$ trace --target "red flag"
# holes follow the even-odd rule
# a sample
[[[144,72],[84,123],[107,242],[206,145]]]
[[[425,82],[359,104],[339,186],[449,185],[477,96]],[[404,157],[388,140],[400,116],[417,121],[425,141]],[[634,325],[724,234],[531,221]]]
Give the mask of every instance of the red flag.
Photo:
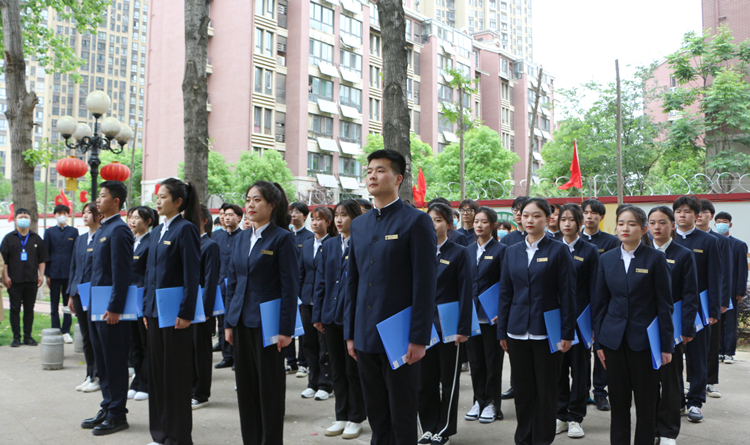
[[[9,207],[9,212],[10,212],[8,216],[8,221],[11,222],[14,220],[14,205],[12,202]]]
[[[577,150],[577,141],[574,140],[574,150],[573,157],[570,169],[571,175],[570,180],[566,183],[558,187],[559,189],[566,190],[571,187],[582,188],[582,179]]]
[[[418,176],[418,182],[417,187],[413,186],[413,194],[415,203],[424,203],[426,192],[426,182],[420,165]]]
[[[55,197],[54,201],[56,205],[60,205],[61,204],[66,206],[71,207],[71,203],[65,194],[63,190],[64,189],[60,189],[60,194]]]

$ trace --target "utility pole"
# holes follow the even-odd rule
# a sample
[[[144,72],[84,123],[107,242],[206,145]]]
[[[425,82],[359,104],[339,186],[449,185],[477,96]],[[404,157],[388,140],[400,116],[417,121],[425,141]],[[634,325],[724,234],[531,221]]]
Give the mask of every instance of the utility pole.
[[[534,131],[536,127],[538,110],[541,94],[542,93],[541,84],[543,73],[543,68],[539,66],[539,69],[535,91],[536,95],[534,106],[532,113],[532,119],[529,131],[529,150],[527,163],[526,186],[526,195],[531,197],[532,173],[533,156],[535,143],[535,135]]]
[[[618,206],[623,204],[623,184],[622,161],[622,115],[621,92],[621,86],[619,68],[619,60],[616,59],[615,63],[616,71],[617,103],[617,198]]]

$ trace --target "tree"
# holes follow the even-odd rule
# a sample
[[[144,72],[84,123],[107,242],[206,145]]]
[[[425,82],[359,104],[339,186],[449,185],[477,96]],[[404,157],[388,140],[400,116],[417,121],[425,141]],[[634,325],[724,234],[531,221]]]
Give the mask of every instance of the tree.
[[[465,137],[466,165],[465,178],[466,182],[484,183],[491,179],[500,182],[511,178],[513,165],[520,160],[518,155],[502,147],[501,139],[498,133],[486,126],[480,126],[467,131]],[[446,184],[452,182],[458,182],[460,178],[460,149],[459,144],[453,143],[437,156],[434,169],[437,181]],[[460,194],[452,193],[447,199],[456,200],[460,198]]]
[[[421,166],[426,181],[428,185],[435,180],[433,168],[434,159],[432,147],[428,144],[422,142],[418,135],[412,132],[410,134],[410,148],[411,162],[415,167],[411,172],[411,179],[412,183],[416,183],[418,178],[418,170]],[[384,148],[384,140],[382,135],[372,133],[367,135],[367,141],[363,149],[363,154],[357,158],[363,168],[367,165],[367,155],[373,152]]]
[[[226,161],[223,155],[217,151],[212,150],[208,152],[208,167],[207,171],[208,179],[208,196],[215,195],[220,195],[233,192],[233,185],[234,177],[230,166]],[[184,162],[180,162],[178,166],[178,176],[184,179]]]
[[[233,191],[243,196],[246,192],[248,187],[255,182],[260,180],[279,183],[285,191],[290,202],[294,201],[296,196],[296,188],[293,184],[294,178],[284,159],[278,151],[274,150],[266,150],[261,157],[253,152],[247,151],[243,152],[238,160],[233,166],[234,177],[233,186]]]
[[[55,35],[54,30],[46,26],[46,15],[49,7],[64,19],[72,19],[79,33],[96,32],[97,26],[110,2],[102,0],[39,0],[32,2],[23,2],[23,10],[20,0],[0,0],[0,18],[2,22],[2,40],[0,46],[5,58],[4,70],[6,75],[7,105],[6,116],[9,122],[12,166],[13,200],[16,206],[28,208],[31,213],[31,230],[37,230],[38,211],[34,191],[34,165],[29,165],[24,156],[24,152],[32,147],[33,114],[37,101],[36,93],[26,90],[25,75],[25,59],[33,55],[48,72],[63,73],[73,71],[84,63],[82,59],[76,57],[65,35]],[[80,81],[80,75],[72,73],[74,80]]]
[[[205,0],[185,0],[184,8],[185,30],[185,71],[182,85],[184,113],[184,158],[186,162],[185,180],[195,184],[202,200],[206,200],[208,196],[208,164],[209,140],[207,103],[208,97],[206,71],[207,58],[208,26],[207,4]]]

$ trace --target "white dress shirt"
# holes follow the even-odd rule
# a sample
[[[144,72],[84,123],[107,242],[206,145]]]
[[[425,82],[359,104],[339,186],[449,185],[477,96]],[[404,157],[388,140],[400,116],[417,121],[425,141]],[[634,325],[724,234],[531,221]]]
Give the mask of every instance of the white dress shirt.
[[[102,220],[100,224],[102,225],[107,221],[108,221],[113,218],[117,216],[120,216],[119,212],[115,214]]]
[[[133,248],[134,252],[135,252],[139,245],[143,237],[144,235],[145,237],[145,233],[142,235],[136,235]],[[147,231],[146,233],[148,233]]]
[[[543,237],[538,240],[532,244],[529,244],[527,237],[525,241],[526,246],[526,250],[528,262],[526,267],[529,267],[532,261],[533,257],[539,248],[539,243],[545,238]],[[528,330],[525,334],[521,335],[515,335],[508,332],[507,336],[516,340],[546,340],[548,336],[544,335],[532,335]],[[531,298],[531,295],[528,296]]]
[[[304,229],[305,229],[305,227],[304,225],[298,229],[293,226],[292,225],[293,229],[293,232],[295,235]]]
[[[661,246],[657,245],[659,244],[654,240],[654,246],[657,250],[662,252],[666,254],[666,250],[668,249],[672,242],[672,238],[671,237]]]
[[[256,243],[258,239],[262,238],[262,232],[270,225],[270,221],[269,223],[267,223],[261,227],[253,230],[250,239],[250,248],[248,254],[249,257],[251,252],[252,252],[253,248]]]
[[[344,238],[342,234],[341,236],[341,248],[342,256],[343,256],[349,243],[350,237]]]
[[[88,234],[87,245],[88,245],[92,242],[94,238],[94,233],[95,235],[96,231],[92,232],[90,231]]]
[[[593,236],[597,234],[600,230],[598,228],[597,230],[594,234],[590,235],[584,230],[581,233],[586,236],[587,236],[589,241],[591,241]]]
[[[624,244],[621,244],[620,248],[621,250],[621,257],[624,263],[625,271],[627,275],[631,261],[631,260],[635,258],[634,253],[640,245],[640,242],[639,245],[631,252],[624,250]]]
[[[568,244],[563,237],[562,242],[568,247],[570,252],[573,253],[575,250],[575,246],[578,241],[579,241],[580,237],[576,237],[576,238],[572,243]]]
[[[687,236],[691,234],[696,230],[696,226],[693,226],[693,228],[686,232],[681,231],[679,228],[676,228],[676,233],[681,236],[682,236],[683,239],[686,239]]]
[[[378,216],[381,216],[382,214],[382,209],[384,209],[390,206],[399,200],[401,198],[397,198],[397,199],[385,206],[380,209],[379,209],[373,205],[373,209],[377,210],[378,214]]]
[[[447,242],[448,238],[446,236],[446,238],[442,243],[437,246],[437,251],[436,255],[440,255],[441,251],[441,247]]]
[[[321,244],[327,239],[328,235],[327,233],[326,235],[319,239],[316,236],[314,239],[314,243],[313,258],[314,260]]]
[[[477,247],[478,245],[476,259],[477,265],[479,264],[481,257],[484,253],[487,246],[491,239],[487,241],[487,242],[483,244],[479,244],[479,239],[477,239]]]
[[[159,240],[160,242],[164,235],[169,229],[169,227],[179,213],[176,214],[176,215],[171,218],[167,219],[164,223],[160,234]]]

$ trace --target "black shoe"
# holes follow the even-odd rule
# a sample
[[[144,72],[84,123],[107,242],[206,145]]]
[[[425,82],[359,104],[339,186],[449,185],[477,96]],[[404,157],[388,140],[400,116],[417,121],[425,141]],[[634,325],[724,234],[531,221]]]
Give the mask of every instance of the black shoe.
[[[218,352],[222,351],[222,348],[220,342],[217,342],[213,345],[212,352]]]
[[[92,434],[98,436],[107,435],[115,433],[129,428],[129,424],[127,423],[126,419],[115,420],[115,419],[108,418],[102,423],[93,429]]]
[[[32,346],[36,346],[39,344],[31,337],[25,337],[23,343],[25,345]]]
[[[92,429],[99,425],[106,420],[108,412],[102,409],[95,416],[91,418],[86,419],[82,422],[81,427],[85,429]]]
[[[10,345],[10,347],[16,348],[14,347],[20,347],[21,345],[21,343],[19,339],[16,338],[15,337]]]
[[[611,407],[606,396],[595,396],[595,398],[596,408],[601,411],[610,411]]]
[[[515,398],[514,397],[514,392],[513,387],[510,387],[506,392],[502,393],[501,398],[501,399],[506,400]]]
[[[504,417],[503,413],[501,409],[497,408],[496,413],[496,420],[503,420],[504,418]]]
[[[231,367],[234,365],[233,359],[223,359],[221,362],[216,365],[215,364],[215,369],[219,369]]]

